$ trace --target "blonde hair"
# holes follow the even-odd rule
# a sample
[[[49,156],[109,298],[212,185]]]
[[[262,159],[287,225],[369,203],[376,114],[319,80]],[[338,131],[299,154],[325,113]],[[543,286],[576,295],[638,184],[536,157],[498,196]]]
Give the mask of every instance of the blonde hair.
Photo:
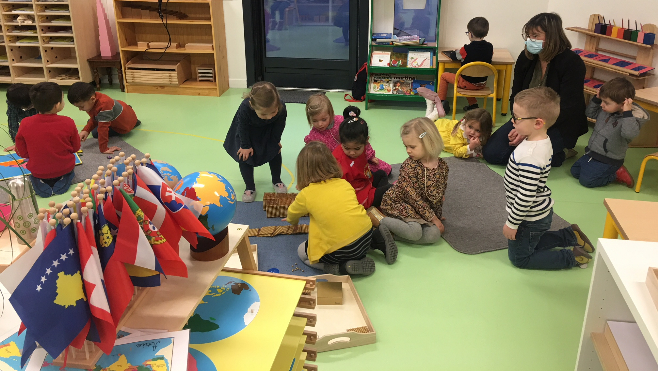
[[[435,124],[428,118],[424,117],[420,117],[411,120],[404,124],[401,129],[401,136],[412,134],[418,136],[426,152],[431,158],[438,158],[444,147],[443,141]]]
[[[329,115],[332,123],[334,119],[334,110],[330,100],[324,93],[318,93],[312,95],[307,101],[305,110],[308,123],[312,127],[312,123],[311,121],[313,117],[326,111]]]
[[[543,120],[547,129],[551,127],[556,121],[560,113],[560,97],[553,89],[539,86],[531,89],[527,89],[520,92],[514,97],[514,103],[526,110],[529,116],[536,117]]]
[[[271,82],[262,81],[254,84],[251,89],[250,92],[243,94],[243,99],[249,98],[250,107],[255,110],[265,109],[270,108],[276,105],[281,109],[283,105],[277,89]]]
[[[297,183],[297,188],[300,190],[306,187],[310,184],[324,181],[333,178],[342,178],[342,171],[340,166],[329,149],[323,142],[313,141],[307,144],[300,152],[296,161]]]

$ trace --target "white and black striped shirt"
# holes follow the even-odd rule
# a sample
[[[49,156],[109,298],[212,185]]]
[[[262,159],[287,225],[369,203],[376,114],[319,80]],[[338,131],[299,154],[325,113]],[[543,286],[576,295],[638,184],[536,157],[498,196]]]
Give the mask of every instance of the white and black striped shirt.
[[[542,140],[534,141],[525,140],[519,144],[510,157],[505,173],[504,180],[506,199],[506,209],[509,214],[505,225],[516,230],[522,221],[535,221],[546,217],[549,213],[554,202],[551,198],[551,190],[545,185],[551,169],[551,163],[553,150],[550,137]]]

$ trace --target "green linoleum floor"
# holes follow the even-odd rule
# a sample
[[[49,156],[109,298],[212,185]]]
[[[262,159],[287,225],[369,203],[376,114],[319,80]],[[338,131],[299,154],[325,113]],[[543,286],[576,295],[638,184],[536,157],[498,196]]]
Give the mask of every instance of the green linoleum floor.
[[[376,256],[377,270],[373,276],[353,280],[377,333],[377,344],[318,354],[318,365],[322,371],[353,370],[501,370],[566,371],[574,368],[593,264],[589,268],[564,271],[527,271],[514,268],[508,261],[506,250],[471,256],[458,253],[443,241],[436,245],[417,247],[400,244],[399,262],[388,267],[381,256]],[[134,107],[143,125],[124,140],[156,159],[172,163],[183,175],[196,171],[215,171],[226,177],[240,196],[244,188],[237,165],[225,152],[221,144],[241,99],[244,89],[231,89],[220,98],[125,94],[116,89],[103,89],[104,93],[127,102]],[[658,201],[658,165],[652,162],[648,165],[642,190],[639,194],[619,184],[597,189],[586,189],[568,174],[572,159],[560,168],[553,168],[548,183],[553,192],[556,212],[568,221],[579,224],[592,240],[601,236],[605,218],[604,197],[653,201]],[[390,163],[401,163],[407,156],[398,135],[400,126],[407,120],[424,114],[424,105],[404,106],[375,102],[362,115],[371,128],[371,142],[379,157]],[[293,172],[296,156],[309,129],[302,104],[288,104],[288,123],[282,139],[284,165]],[[657,149],[629,149],[626,163],[629,170],[636,177],[642,158]],[[260,200],[263,192],[270,191],[269,167],[256,168],[256,183]],[[62,114],[72,117],[81,128],[85,124],[87,114],[68,104]],[[339,93],[329,93],[339,114],[347,104]],[[576,149],[582,154],[589,135],[581,137]],[[0,145],[10,145],[8,135],[0,135]],[[284,169],[282,177],[289,184],[292,177]],[[498,127],[508,119],[499,116]],[[501,175],[504,167],[492,166]],[[43,206],[50,200],[41,198],[39,204]],[[0,104],[0,110],[5,111],[4,100]],[[59,201],[67,197],[59,196],[52,199]],[[479,233],[475,224],[472,233]]]

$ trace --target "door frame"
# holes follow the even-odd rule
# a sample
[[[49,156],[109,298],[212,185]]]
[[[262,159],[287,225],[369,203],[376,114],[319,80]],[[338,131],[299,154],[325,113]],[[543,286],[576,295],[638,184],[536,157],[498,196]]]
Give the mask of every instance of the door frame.
[[[357,43],[350,45],[350,56],[356,56],[356,61],[344,60],[327,60],[299,59],[295,61],[294,67],[290,67],[290,58],[274,58],[268,62],[268,71],[287,76],[291,83],[285,85],[293,85],[297,87],[310,87],[317,88],[317,86],[304,86],[304,76],[313,75],[326,75],[328,80],[325,89],[351,89],[352,80],[358,69],[368,58],[369,24],[370,19],[369,10],[369,0],[350,0],[350,14],[356,14],[356,22],[350,23],[350,35],[357,35]],[[265,72],[265,61],[264,14],[264,4],[262,0],[242,0],[247,80],[247,85],[251,86],[256,82],[264,80]],[[349,76],[349,80],[345,78],[344,71],[347,66]]]

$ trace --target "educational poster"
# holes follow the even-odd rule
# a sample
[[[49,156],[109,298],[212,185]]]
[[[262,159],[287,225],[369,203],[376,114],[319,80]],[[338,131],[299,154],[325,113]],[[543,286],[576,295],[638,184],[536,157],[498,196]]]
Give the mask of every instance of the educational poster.
[[[0,371],[19,371],[28,370],[27,366],[24,368],[20,368],[22,351],[25,335],[24,331],[20,336],[18,333],[18,326],[14,329],[4,334],[0,334]]]
[[[26,167],[28,160],[20,157],[16,154],[6,154],[4,155],[0,155],[0,181],[8,179],[25,175],[30,175],[31,173]],[[75,157],[75,165],[79,165],[83,163],[80,158],[76,152]]]

